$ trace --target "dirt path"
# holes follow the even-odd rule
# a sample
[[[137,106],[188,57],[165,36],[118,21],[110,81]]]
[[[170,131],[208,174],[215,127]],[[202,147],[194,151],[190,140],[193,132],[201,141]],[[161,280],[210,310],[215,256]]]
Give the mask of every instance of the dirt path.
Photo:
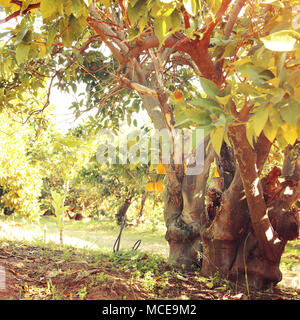
[[[51,248],[44,248],[40,247],[1,241],[0,246],[0,300],[15,299],[34,299],[43,300],[47,299],[66,300],[115,300],[128,299],[132,300],[163,299],[225,300],[232,299],[248,299],[247,294],[244,288],[232,288],[226,284],[213,284],[214,280],[209,280],[199,277],[194,273],[183,274],[175,273],[170,273],[167,279],[165,276],[168,271],[167,265],[163,264],[157,265],[159,276],[148,277],[147,273],[137,276],[127,264],[112,262],[107,258],[78,252],[78,250],[62,250]],[[276,288],[271,292],[251,292],[250,299],[256,300],[277,299],[300,300],[300,293],[292,290],[281,290]],[[146,254],[142,254],[140,258],[143,264],[154,263]]]

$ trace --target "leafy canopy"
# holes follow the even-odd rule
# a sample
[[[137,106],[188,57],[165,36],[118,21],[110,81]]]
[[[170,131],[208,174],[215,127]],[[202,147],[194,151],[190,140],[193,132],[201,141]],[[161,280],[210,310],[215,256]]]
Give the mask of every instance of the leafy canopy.
[[[227,0],[178,0],[174,1],[162,0],[143,1],[133,0],[128,2],[103,0],[97,1],[97,16],[91,1],[76,0],[50,1],[43,0],[39,2],[31,1],[0,1],[5,8],[7,16],[2,22],[8,21],[13,16],[20,16],[16,26],[2,33],[0,66],[1,74],[0,87],[1,93],[0,106],[14,105],[16,97],[22,100],[22,92],[29,90],[35,92],[58,78],[60,87],[66,90],[71,87],[76,93],[78,81],[85,83],[88,92],[87,105],[100,106],[99,111],[108,126],[118,123],[119,119],[124,119],[127,111],[129,115],[140,108],[140,100],[135,93],[123,84],[118,83],[118,75],[125,59],[116,47],[128,46],[130,52],[139,51],[134,58],[143,59],[138,48],[143,46],[152,34],[159,41],[152,47],[161,48],[169,47],[179,52],[188,52],[201,73],[196,75],[202,88],[201,92],[185,91],[185,98],[180,101],[173,100],[175,124],[179,127],[199,127],[205,129],[206,134],[210,134],[212,144],[218,154],[224,138],[228,144],[227,127],[235,119],[246,123],[248,140],[251,145],[263,131],[270,141],[277,140],[281,147],[294,143],[300,136],[300,89],[299,84],[300,38],[297,7],[298,1],[271,0],[260,0],[253,2],[245,2],[241,12],[237,17],[231,33],[226,34],[223,26],[227,26],[235,6],[234,2]],[[114,58],[100,53],[104,42],[110,50]],[[176,89],[167,81],[169,72],[165,72],[165,84],[170,93]],[[72,105],[79,114],[81,102]],[[196,51],[188,46],[200,46]],[[145,57],[144,64],[149,63],[149,57]],[[189,86],[186,77],[183,84]],[[123,38],[117,39],[119,31]],[[182,68],[173,72],[180,74]]]

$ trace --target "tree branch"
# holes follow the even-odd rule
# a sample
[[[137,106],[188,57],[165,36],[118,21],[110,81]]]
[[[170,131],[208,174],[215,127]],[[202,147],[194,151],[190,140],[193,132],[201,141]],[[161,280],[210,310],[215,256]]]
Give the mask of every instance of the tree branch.
[[[225,37],[229,38],[232,31],[237,18],[241,10],[247,1],[248,0],[237,0],[235,4],[227,22],[224,29],[224,33]]]
[[[210,38],[211,34],[214,29],[221,20],[229,6],[232,0],[223,0],[219,9],[213,18],[210,17],[207,22],[203,29],[204,32],[203,39],[205,42],[208,47],[210,40]]]
[[[34,9],[36,9],[40,7],[40,3],[35,3],[37,4],[30,4],[25,10],[21,11],[21,9],[11,14],[5,18],[0,20],[0,24],[6,23],[7,22],[14,18],[18,17],[18,16],[27,14],[29,12]],[[13,2],[12,0],[11,2]]]
[[[238,164],[241,178],[245,192],[249,210],[252,226],[258,242],[258,246],[262,255],[270,261],[277,261],[280,259],[284,246],[284,241],[280,240],[273,228],[267,213],[267,207],[264,200],[262,188],[257,170],[257,154],[251,147],[247,141],[245,125],[241,124],[242,125],[234,125],[229,128],[229,132],[230,138],[233,144],[234,151]]]
[[[176,34],[170,36],[165,42],[163,46],[168,48],[189,54],[191,58],[195,64],[202,75],[208,79],[213,81],[217,84],[221,84],[221,76],[217,71],[212,61],[207,49],[208,45],[203,41],[198,39],[194,40],[190,39],[179,33],[174,33]],[[159,41],[157,37],[153,34],[146,37],[136,43],[135,47],[129,50],[129,52],[125,60],[127,62],[134,57],[138,57],[143,51],[151,49],[159,46]]]

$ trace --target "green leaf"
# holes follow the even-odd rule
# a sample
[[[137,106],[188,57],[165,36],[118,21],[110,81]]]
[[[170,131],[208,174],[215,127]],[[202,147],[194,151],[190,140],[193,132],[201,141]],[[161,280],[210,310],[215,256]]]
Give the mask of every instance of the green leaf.
[[[145,4],[143,0],[140,0],[136,3],[130,2],[127,9],[128,16],[131,23],[133,26],[139,19],[139,18],[144,16],[146,12],[146,9]]]
[[[225,105],[223,106],[227,105],[227,104],[231,98],[231,95],[229,95],[222,97],[218,97],[218,96],[216,97],[220,104]]]
[[[179,26],[180,26],[181,17],[178,11],[179,10],[174,10],[170,16],[171,24],[172,28],[174,29],[178,27]]]
[[[64,46],[69,47],[71,47],[73,42],[73,39],[72,34],[69,28],[68,27],[62,35],[62,41],[64,45]],[[68,77],[68,72],[67,75]]]
[[[214,14],[218,11],[219,7],[221,6],[222,0],[206,0],[206,1],[209,5],[211,9]]]
[[[288,144],[293,145],[297,139],[298,137],[298,135],[297,128],[293,126],[288,123],[284,123],[281,127],[281,130],[283,134],[285,140]]]
[[[222,96],[222,95],[217,85],[213,82],[205,78],[201,77],[200,78],[201,87],[202,87],[204,91],[207,95],[217,101],[216,96]]]
[[[264,107],[265,108],[261,108],[254,114],[253,119],[253,128],[256,135],[257,136],[259,136],[263,129],[268,119],[268,109]]]
[[[287,51],[293,51],[300,48],[299,43],[300,45],[300,33],[297,32],[293,30],[280,30],[282,31],[275,32],[265,37],[260,38],[264,44],[266,48],[272,51],[286,52]]]
[[[22,43],[21,43],[17,46],[16,51],[16,59],[18,64],[20,64],[24,62],[27,58],[30,50],[30,45]]]
[[[254,148],[254,146],[253,142],[255,138],[254,136],[253,121],[251,121],[252,119],[246,123],[246,136],[249,143],[252,148]]]
[[[139,0],[130,0],[130,2],[129,2],[132,7],[134,7]],[[108,0],[106,0],[106,1],[107,1]],[[102,2],[102,1],[101,0],[101,2]]]
[[[50,0],[52,1],[46,0],[41,0],[40,3],[40,9],[43,19],[46,19],[51,17],[57,12],[58,6],[57,0]]]
[[[16,38],[15,45],[19,44],[23,39],[28,31],[29,27],[27,27],[23,29],[17,34]]]
[[[175,107],[174,112],[175,117],[176,121],[176,127],[187,125],[192,123],[196,123],[200,126],[206,126],[211,124],[211,120],[207,112],[202,109],[198,108],[189,108]]]
[[[169,3],[165,3],[163,6],[161,2],[155,2],[151,10],[151,16],[155,18],[157,17],[164,16],[166,17],[171,15],[175,9],[176,5],[174,2],[175,1],[173,1]]]
[[[130,5],[132,4],[129,4],[128,7],[127,11],[128,15],[128,17],[132,25],[133,25],[137,22],[140,17],[141,16],[139,11],[138,8],[135,8]]]
[[[269,141],[272,142],[273,142],[276,137],[277,132],[277,128],[274,128],[271,123],[270,120],[268,120],[265,125],[263,130],[264,134]]]
[[[72,15],[71,15],[69,20],[69,24],[70,28],[69,28],[72,39],[73,40],[74,40],[82,33],[84,28],[83,28],[78,19],[77,19]]]
[[[83,10],[84,6],[83,8],[83,2],[80,0],[72,0],[71,8],[72,12],[73,15],[77,18],[79,18],[82,14]]]
[[[295,70],[287,75],[287,79],[286,79],[288,83],[292,86],[297,86],[300,82],[300,70],[298,69]]]
[[[194,16],[196,15],[197,11],[197,4],[196,0],[183,0],[183,4],[185,9],[189,15]]]
[[[165,36],[168,30],[167,27],[167,20],[166,18],[162,16],[163,17],[158,17],[154,19],[154,31],[156,35],[159,40],[160,45],[163,43],[164,39]]]
[[[269,110],[269,119],[271,123],[274,128],[278,128],[283,122],[282,117],[281,119],[280,113],[277,108],[273,108]]]
[[[283,120],[287,122],[293,126],[296,126],[297,122],[300,117],[300,105],[297,101],[293,99],[289,99],[287,103],[282,107],[280,109],[280,114]]]
[[[191,104],[195,106],[206,107],[216,107],[220,109],[221,112],[223,110],[217,102],[207,98],[197,98],[195,99],[190,101]]]
[[[252,63],[245,63],[238,68],[238,71],[249,76],[249,77],[257,86],[269,88],[271,84],[264,83],[267,81],[275,77],[273,73],[269,70],[265,69],[262,67],[255,65]]]
[[[210,136],[211,138],[211,142],[215,151],[216,151],[217,155],[220,155],[220,152],[223,140],[224,134],[224,128],[222,127],[217,127],[211,132]]]
[[[285,139],[283,132],[281,128],[279,128],[278,131],[276,138],[276,140],[278,143],[280,148],[285,148],[288,144],[286,140]]]
[[[54,24],[52,24],[50,28],[49,28],[47,40],[47,46],[51,46],[58,31],[59,23],[57,20]]]

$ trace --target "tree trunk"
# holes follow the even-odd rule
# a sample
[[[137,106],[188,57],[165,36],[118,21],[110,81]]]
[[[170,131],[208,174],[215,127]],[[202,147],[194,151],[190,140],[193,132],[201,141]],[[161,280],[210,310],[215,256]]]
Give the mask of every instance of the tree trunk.
[[[144,220],[143,214],[146,200],[147,196],[147,194],[146,194],[142,196],[140,208],[137,218],[137,224],[138,224]]]
[[[265,191],[261,183],[260,174],[270,151],[271,143],[262,135],[258,138],[254,149],[249,145],[244,125],[235,125],[228,129],[232,147],[222,144],[220,156],[216,158],[220,178],[212,180],[212,184],[208,188],[207,183],[211,163],[215,160],[215,155],[211,147],[207,149],[208,140],[205,141],[205,160],[203,172],[196,176],[179,175],[174,164],[166,168],[166,188],[164,217],[167,229],[166,236],[169,246],[169,263],[187,267],[195,264],[199,266],[200,273],[205,276],[211,276],[217,271],[226,278],[259,288],[278,283],[282,277],[279,267],[280,259],[287,241],[296,238],[299,233],[299,223],[296,212],[291,207],[300,195],[299,186],[299,178],[300,168],[299,161],[294,165],[286,157],[284,175],[287,179],[283,184],[279,183],[281,190],[277,190],[276,195],[270,203],[265,200]],[[157,75],[157,81],[149,87],[156,87],[157,97],[140,95],[147,111],[156,129],[168,128],[172,132],[172,118],[166,119],[166,115],[170,109],[169,103]],[[135,68],[135,81],[145,86],[149,86],[143,68],[136,63]],[[209,202],[206,209],[205,202],[206,196]]]
[[[131,204],[131,203],[133,196],[129,196],[125,201],[118,211],[116,215],[117,224],[120,225],[122,224],[123,219],[127,212]]]
[[[263,196],[269,191],[262,186],[259,176],[269,152],[271,144],[263,135],[258,139],[254,150],[249,146],[244,129],[233,127],[232,132],[234,154],[226,148],[217,160],[220,173],[227,167],[232,169],[226,176],[226,184],[223,177],[213,178],[207,191],[206,184],[210,166],[215,156],[207,152],[204,171],[200,176],[185,176],[182,183],[182,202],[180,206],[176,205],[172,199],[172,191],[167,190],[165,209],[165,216],[167,228],[166,238],[169,244],[169,262],[182,266],[198,265],[200,274],[204,276],[212,276],[218,271],[225,278],[260,289],[265,288],[280,281],[282,277],[279,267],[280,259],[287,241],[299,237],[299,224],[298,213],[296,209],[291,209],[291,205],[300,197],[299,174],[299,161],[293,164],[293,176],[289,175],[283,182],[276,181],[277,188],[268,202]],[[209,199],[205,210],[204,199],[205,193]],[[239,130],[239,134],[235,133],[234,129]],[[286,159],[286,166],[291,167]],[[233,164],[236,158],[237,165]]]
[[[182,200],[180,201],[174,201],[174,196],[171,190],[172,185],[167,185],[165,201],[165,220],[167,228],[166,236],[169,246],[169,263],[172,263],[181,266],[189,267],[194,264],[198,265],[200,268],[202,261],[202,251],[201,234],[202,220],[205,220],[205,201],[206,183],[208,178],[210,166],[214,159],[215,154],[211,146],[210,146],[206,153],[206,159],[202,173],[198,175],[185,175],[182,182],[181,188],[178,192],[177,198]],[[206,150],[208,139],[205,139],[204,144],[204,150]]]

